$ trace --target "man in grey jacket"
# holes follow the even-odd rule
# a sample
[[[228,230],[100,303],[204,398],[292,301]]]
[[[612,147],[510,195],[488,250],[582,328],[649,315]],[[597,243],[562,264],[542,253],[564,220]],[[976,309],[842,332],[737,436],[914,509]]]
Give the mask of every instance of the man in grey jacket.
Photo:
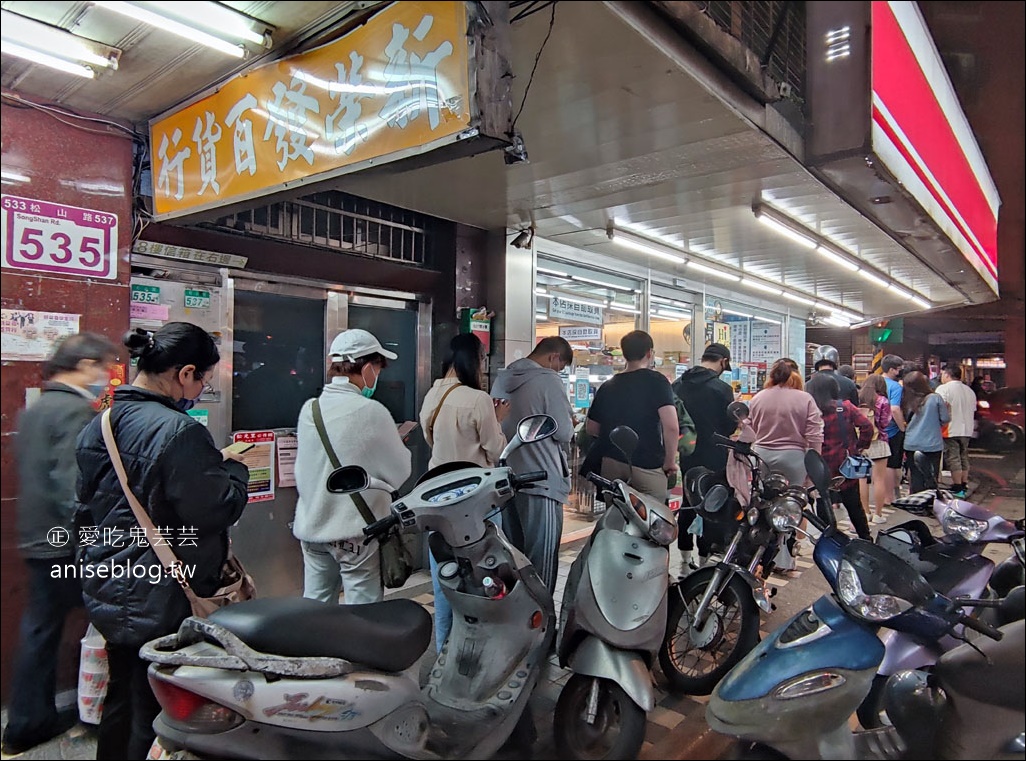
[[[516,433],[517,425],[524,417],[535,414],[549,414],[557,422],[557,432],[550,438],[521,448],[511,455],[509,463],[515,473],[544,470],[548,475],[547,479],[527,487],[517,495],[511,517],[511,539],[527,556],[550,591],[554,593],[558,571],[558,557],[563,519],[563,506],[570,492],[570,476],[566,453],[573,434],[572,410],[564,384],[558,375],[573,359],[572,349],[564,338],[548,337],[541,340],[528,357],[514,362],[500,372],[491,392],[492,398],[509,400],[510,413],[503,423],[503,432],[510,441]]]

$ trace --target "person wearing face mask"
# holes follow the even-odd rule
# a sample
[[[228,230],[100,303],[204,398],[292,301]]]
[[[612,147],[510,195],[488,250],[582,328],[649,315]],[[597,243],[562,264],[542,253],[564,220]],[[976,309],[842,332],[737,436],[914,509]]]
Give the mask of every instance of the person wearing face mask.
[[[685,372],[672,386],[674,394],[680,399],[695,424],[696,440],[694,452],[689,456],[681,459],[680,470],[685,477],[690,468],[704,466],[716,473],[726,472],[728,449],[716,445],[712,435],[718,433],[725,436],[733,435],[738,423],[727,413],[727,408],[734,399],[732,387],[721,378],[722,373],[731,370],[731,354],[728,347],[719,343],[711,343],[705,349],[698,365]],[[699,557],[694,557],[694,535],[688,531],[697,514],[691,510],[681,510],[678,515],[679,530],[678,545],[687,568],[693,569],[705,562],[712,549],[708,537],[699,537],[698,544]]]
[[[367,524],[351,496],[329,493],[326,488],[327,478],[334,468],[315,423],[314,404],[318,404],[325,431],[332,449],[342,465],[359,465],[370,475],[398,489],[411,473],[411,452],[405,447],[388,410],[372,398],[388,360],[395,360],[398,355],[385,349],[370,332],[360,329],[349,329],[336,336],[329,349],[329,380],[318,399],[306,401],[300,411],[297,427],[298,446],[295,464],[295,475],[298,494],[293,533],[301,543],[304,561],[304,597],[337,604],[341,588],[345,604],[361,604],[383,600],[380,552],[376,539],[364,545],[363,529]],[[377,490],[367,490],[361,494],[376,520],[388,515],[391,503],[390,494]]]
[[[218,450],[207,428],[183,412],[200,396],[220,357],[213,338],[198,325],[174,321],[153,332],[138,329],[125,334],[124,342],[138,366],[132,384],[119,386],[114,392],[110,423],[129,486],[186,570],[187,579],[197,595],[205,598],[217,592],[229,545],[228,528],[239,520],[248,500],[249,469],[229,450]],[[183,620],[191,614],[190,604],[177,580],[166,572],[147,541],[121,486],[103,437],[101,417],[96,417],[80,433],[76,452],[80,475],[77,490],[76,523],[82,535],[93,539],[81,548],[79,561],[84,601],[91,622],[106,639],[109,679],[97,741],[97,759],[143,758],[154,739],[152,724],[160,709],[145,677],[148,664],[139,657],[139,648],[149,640],[176,632]]]
[[[75,714],[59,714],[55,706],[57,653],[67,613],[82,605],[81,586],[76,576],[52,578],[51,567],[73,563],[77,544],[73,521],[77,468],[74,445],[80,432],[96,414],[95,402],[106,386],[118,348],[103,336],[84,332],[64,339],[43,367],[41,396],[19,415],[15,448],[19,477],[17,508],[18,546],[27,566],[27,598],[21,621],[19,649],[15,655],[11,694],[18,697],[10,702],[7,725],[1,741],[4,754],[19,754],[65,731],[76,722]],[[62,529],[69,540],[65,543],[49,541],[53,529]]]

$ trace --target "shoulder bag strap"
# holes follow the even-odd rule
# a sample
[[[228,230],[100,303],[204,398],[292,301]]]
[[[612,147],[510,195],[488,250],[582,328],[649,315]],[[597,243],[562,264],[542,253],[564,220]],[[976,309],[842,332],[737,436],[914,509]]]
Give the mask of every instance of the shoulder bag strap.
[[[101,427],[105,444],[125,495],[138,523],[142,527],[151,547],[165,569],[178,581],[190,602],[198,599],[181,570],[181,564],[167,543],[161,543],[161,539],[148,514],[130,488],[127,475],[115,440],[110,421],[111,409],[109,408],[102,413]]]
[[[449,394],[462,384],[457,383],[449,388],[442,397],[438,405],[434,411],[428,425],[427,433],[433,439],[433,430],[435,422],[444,403]]]
[[[320,438],[334,469],[341,468],[341,462],[332,447],[327,434],[319,403],[319,399],[315,398],[312,404],[313,419]],[[376,520],[360,491],[350,495],[362,517],[368,525]]]

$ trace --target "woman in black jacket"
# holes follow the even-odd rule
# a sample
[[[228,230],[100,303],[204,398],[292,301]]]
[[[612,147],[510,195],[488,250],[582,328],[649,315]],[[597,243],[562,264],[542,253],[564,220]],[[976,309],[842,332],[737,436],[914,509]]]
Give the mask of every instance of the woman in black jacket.
[[[239,519],[247,501],[248,468],[232,453],[217,449],[207,428],[185,414],[204,390],[206,379],[220,358],[212,337],[197,325],[173,321],[154,333],[138,330],[126,334],[124,342],[138,362],[138,374],[133,383],[115,389],[110,423],[131,487],[162,537],[171,546],[198,596],[209,596],[217,591],[228,548],[228,528]],[[144,758],[154,738],[152,724],[160,708],[147,683],[147,663],[137,655],[141,644],[174,632],[191,611],[180,584],[164,570],[145,537],[121,487],[103,439],[100,416],[85,428],[78,440],[77,457],[80,470],[77,516],[81,534],[96,538],[81,548],[83,594],[89,618],[106,639],[110,675],[98,737],[97,759]]]

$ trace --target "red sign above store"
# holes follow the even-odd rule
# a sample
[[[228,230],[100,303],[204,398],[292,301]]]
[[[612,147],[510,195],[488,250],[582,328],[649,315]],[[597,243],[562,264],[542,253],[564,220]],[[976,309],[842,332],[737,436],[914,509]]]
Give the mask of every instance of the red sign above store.
[[[997,227],[1000,198],[982,154],[964,114],[925,23],[914,2],[872,2],[871,51],[872,101],[872,148],[877,157],[932,218],[992,289],[997,290]]]

